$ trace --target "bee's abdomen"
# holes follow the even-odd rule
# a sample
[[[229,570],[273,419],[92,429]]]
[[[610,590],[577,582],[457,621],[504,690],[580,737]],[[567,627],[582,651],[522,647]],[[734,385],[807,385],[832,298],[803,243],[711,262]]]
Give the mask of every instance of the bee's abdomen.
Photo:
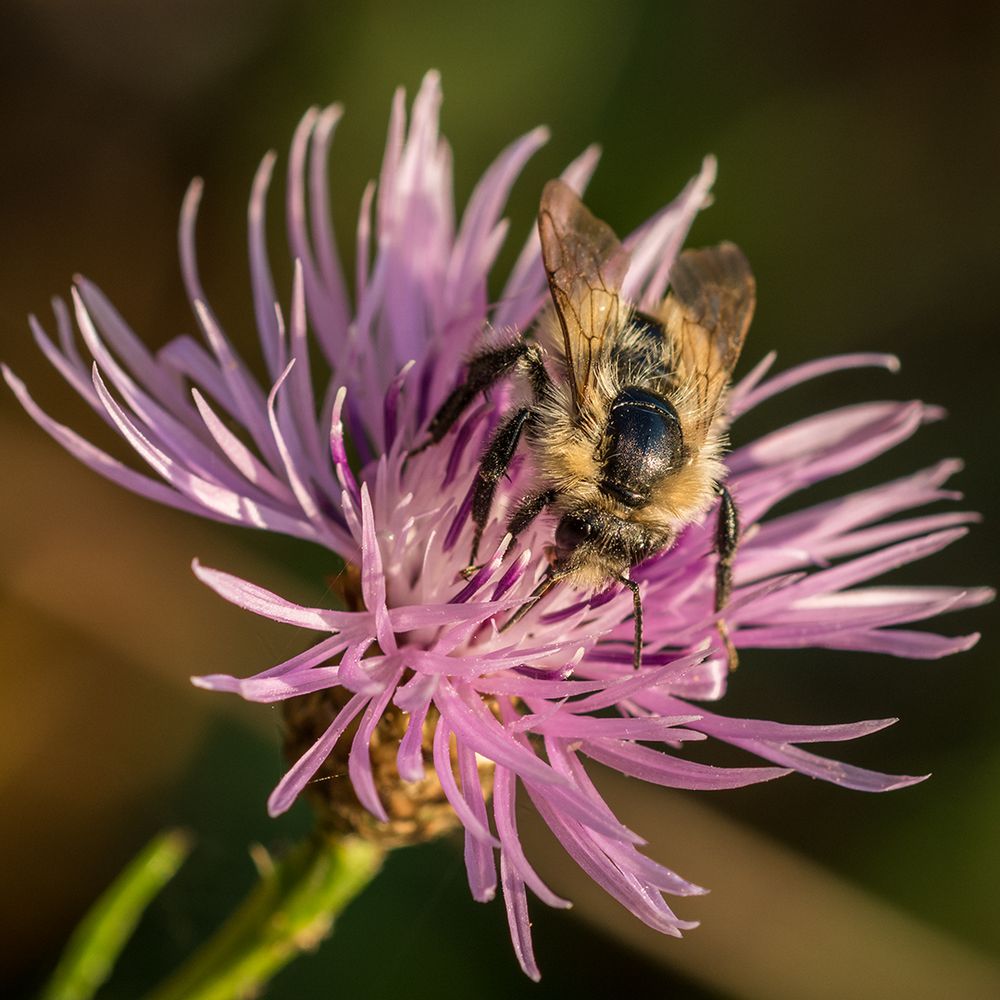
[[[619,392],[611,404],[602,447],[602,491],[626,506],[635,508],[646,504],[654,486],[663,476],[680,462],[683,450],[683,436],[677,412],[671,403],[658,393],[638,386],[629,386]]]

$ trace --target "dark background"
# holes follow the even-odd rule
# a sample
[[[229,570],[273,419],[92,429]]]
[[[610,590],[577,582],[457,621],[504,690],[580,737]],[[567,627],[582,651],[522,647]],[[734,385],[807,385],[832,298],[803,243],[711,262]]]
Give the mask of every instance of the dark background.
[[[508,208],[517,235],[528,229],[541,185],[592,140],[606,149],[587,201],[620,231],[628,231],[672,197],[710,151],[720,159],[715,205],[695,223],[693,243],[738,240],[755,266],[761,299],[744,364],[776,347],[780,366],[841,351],[891,350],[903,358],[901,374],[849,372],[779,398],[736,428],[736,443],[817,409],[865,398],[924,398],[951,412],[879,463],[812,492],[816,497],[861,487],[958,453],[968,461],[956,484],[988,519],[955,548],[894,576],[902,582],[996,584],[997,240],[1000,235],[1000,20],[996,4],[510,3],[487,8],[465,3],[166,2],[9,0],[0,9],[0,354],[58,416],[107,445],[103,429],[35,352],[25,323],[80,270],[98,282],[151,346],[192,327],[175,260],[174,225],[189,177],[207,179],[199,242],[204,280],[234,339],[252,352],[244,222],[251,173],[267,148],[284,150],[306,106],[341,99],[348,109],[334,145],[332,203],[348,260],[359,193],[377,171],[392,90],[402,83],[412,95],[428,67],[444,76],[443,128],[454,148],[458,205],[500,147],[541,121],[554,138],[528,167]],[[876,953],[886,979],[871,978],[852,995],[886,996],[916,966],[949,982],[948,996],[980,996],[1000,949],[1000,747],[995,736],[1000,678],[990,607],[941,624],[942,631],[987,631],[975,651],[935,664],[852,654],[747,652],[723,711],[810,723],[900,715],[898,727],[841,751],[848,760],[899,773],[936,772],[932,782],[876,798],[793,777],[770,787],[676,800],[655,789],[621,791],[626,814],[679,870],[716,891],[678,909],[706,922],[683,942],[645,938],[627,914],[588,897],[558,855],[539,837],[542,873],[582,903],[570,916],[532,903],[542,985],[521,978],[509,949],[501,903],[481,908],[469,901],[459,853],[448,842],[394,856],[375,888],[350,911],[334,939],[274,982],[273,998],[607,995],[628,987],[678,997],[834,996],[824,968],[861,969],[860,950]],[[297,636],[224,606],[189,575],[191,556],[289,591],[322,564],[306,547],[200,522],[122,493],[78,466],[34,427],[7,393],[0,394],[3,688],[0,754],[4,975],[25,992],[39,983],[78,917],[123,863],[162,825],[184,823],[199,835],[198,853],[151,911],[104,996],[133,998],[189,951],[253,880],[245,848],[255,840],[276,848],[308,824],[303,808],[278,824],[265,819],[262,803],[280,772],[276,713],[189,689],[192,672],[253,673],[293,651]],[[726,923],[751,894],[726,887],[729,876],[749,878],[765,902],[760,912]],[[276,256],[283,257],[280,194],[270,203]],[[806,935],[786,939],[774,919]]]

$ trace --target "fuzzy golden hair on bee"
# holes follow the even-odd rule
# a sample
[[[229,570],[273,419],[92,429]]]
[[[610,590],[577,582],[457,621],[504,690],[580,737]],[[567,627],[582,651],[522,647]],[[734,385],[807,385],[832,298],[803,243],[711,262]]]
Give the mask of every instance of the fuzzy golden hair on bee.
[[[503,378],[517,383],[516,401],[483,454],[473,490],[473,565],[491,513],[495,491],[522,440],[530,456],[532,487],[510,513],[507,530],[515,537],[544,512],[555,521],[550,570],[533,597],[511,620],[518,620],[559,580],[596,590],[618,582],[632,591],[636,626],[634,657],[638,666],[641,654],[641,606],[639,589],[630,576],[632,567],[669,547],[683,527],[702,517],[721,494],[716,611],[726,600],[738,526],[735,508],[725,489],[722,456],[726,441],[725,396],[755,305],[755,281],[743,254],[733,243],[684,253],[673,264],[670,293],[653,315],[638,311],[619,294],[630,258],[610,226],[594,217],[571,189],[559,180],[546,185],[539,208],[538,229],[551,300],[531,334],[495,342],[469,361],[466,382],[455,389],[431,421],[427,445],[441,439],[473,399]]]

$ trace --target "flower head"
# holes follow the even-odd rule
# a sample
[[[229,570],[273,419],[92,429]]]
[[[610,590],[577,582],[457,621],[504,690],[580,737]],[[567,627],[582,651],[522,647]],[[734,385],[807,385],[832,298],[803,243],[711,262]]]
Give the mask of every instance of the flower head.
[[[403,95],[396,95],[380,177],[361,198],[353,288],[347,285],[328,216],[326,166],[340,108],[309,111],[296,132],[289,159],[287,221],[295,274],[287,312],[278,301],[265,247],[265,201],[276,157],[266,156],[255,179],[250,206],[250,268],[257,325],[269,384],[262,387],[227,339],[199,284],[194,229],[201,186],[194,183],[183,207],[180,237],[183,277],[204,342],[182,335],[153,356],[94,285],[81,279],[73,291],[73,316],[94,363],[79,355],[69,308],[56,302],[57,343],[31,318],[37,344],[68,382],[121,434],[156,474],[142,474],[115,460],[42,412],[9,369],[3,375],[33,418],[80,460],[130,490],[192,513],[314,541],[344,560],[343,609],[305,607],[223,572],[195,564],[196,575],[225,598],[256,613],[321,635],[307,650],[246,680],[210,673],[195,684],[271,703],[324,692],[324,724],[313,730],[267,803],[273,815],[285,811],[331,759],[344,762],[356,802],[377,831],[401,820],[395,792],[428,782],[464,829],[468,878],[475,899],[492,899],[499,874],[518,960],[536,978],[527,912],[527,887],[549,905],[565,906],[530,867],[517,834],[515,800],[526,794],[571,857],[611,895],[653,928],[676,936],[695,925],[676,916],[664,897],[704,891],[641,853],[642,838],[619,822],[586,773],[589,759],[656,784],[689,789],[727,789],[798,772],[857,789],[882,792],[922,780],[878,773],[818,756],[801,746],[854,739],[885,727],[894,719],[818,727],[724,717],[702,707],[725,693],[729,667],[716,631],[712,518],[688,526],[673,546],[634,569],[646,610],[642,669],[632,669],[632,596],[617,585],[597,595],[560,587],[509,630],[497,627],[525,602],[546,570],[553,526],[542,517],[512,543],[505,517],[524,492],[530,468],[516,459],[501,487],[480,548],[485,561],[469,579],[462,576],[473,530],[469,512],[478,459],[504,411],[503,389],[470,408],[440,445],[410,454],[428,420],[455,384],[486,327],[529,329],[548,296],[537,237],[532,231],[496,304],[490,304],[487,277],[509,228],[501,215],[515,176],[547,136],[537,129],[507,147],[481,179],[456,225],[448,148],[438,133],[439,83],[430,73],[416,98],[408,127]],[[736,647],[827,647],[932,659],[970,647],[978,636],[947,637],[906,627],[930,616],[979,604],[993,596],[986,589],[867,585],[874,577],[937,551],[965,533],[974,513],[906,514],[954,495],[944,485],[960,464],[949,460],[890,483],[772,518],[774,505],[811,484],[871,461],[941,414],[920,402],[852,404],[786,427],[733,451],[726,459],[728,486],[740,504],[744,528],[726,620]],[[715,165],[709,158],[680,196],[624,241],[632,257],[622,293],[642,309],[661,301],[689,225],[708,197]],[[861,366],[897,367],[887,355],[855,354],[815,361],[770,377],[770,354],[733,388],[728,407],[733,419],[806,379]],[[766,764],[715,768],[686,758],[685,743],[709,738],[738,746]],[[563,180],[581,191],[597,164],[592,148],[567,167]]]

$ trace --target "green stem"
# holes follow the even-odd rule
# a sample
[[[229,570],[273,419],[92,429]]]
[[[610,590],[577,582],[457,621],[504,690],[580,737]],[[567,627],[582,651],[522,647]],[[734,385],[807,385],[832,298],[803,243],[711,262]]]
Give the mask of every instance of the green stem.
[[[315,947],[330,932],[335,918],[378,873],[383,855],[379,847],[354,837],[335,840],[312,836],[262,874],[260,882],[227,921],[176,974],[149,995],[146,1000],[232,1000],[258,994],[264,985],[299,953]]]
[[[189,854],[192,844],[191,837],[183,830],[169,830],[159,835],[145,847],[97,901],[74,932],[51,979],[41,995],[41,1000],[89,1000],[110,974],[115,962],[149,903],[172,877]]]

